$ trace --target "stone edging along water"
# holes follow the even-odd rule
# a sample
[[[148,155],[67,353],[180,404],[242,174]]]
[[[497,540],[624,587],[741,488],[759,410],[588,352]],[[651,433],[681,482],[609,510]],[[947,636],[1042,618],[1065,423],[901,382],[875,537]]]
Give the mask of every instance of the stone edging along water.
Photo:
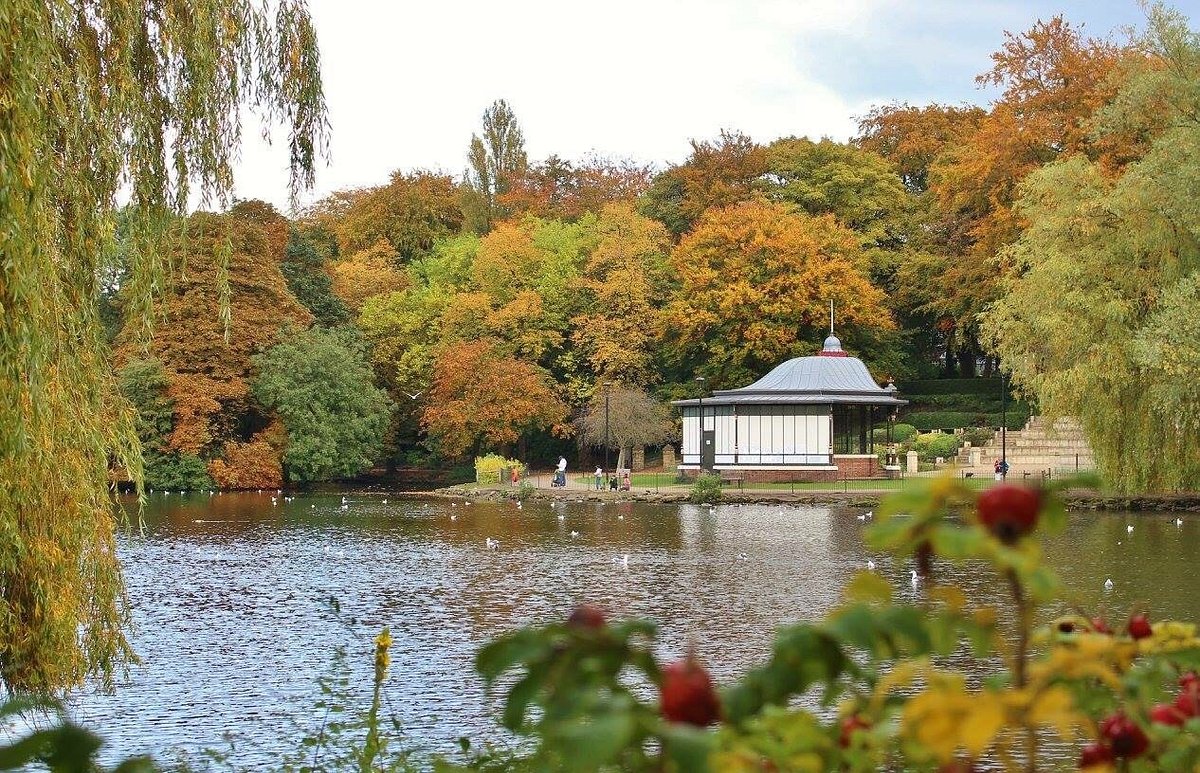
[[[1069,510],[1102,510],[1144,512],[1200,512],[1200,493],[1181,494],[1117,496],[1082,490],[1066,492],[1064,499]],[[723,492],[722,503],[768,504],[794,504],[857,507],[876,507],[889,492],[817,492],[727,491]],[[525,497],[532,500],[574,502],[636,502],[670,504],[688,503],[690,491],[685,487],[660,491],[613,491],[528,489]],[[408,496],[459,499],[478,501],[512,501],[518,498],[518,489],[506,487],[492,488],[469,486],[453,486],[426,492],[409,492]]]

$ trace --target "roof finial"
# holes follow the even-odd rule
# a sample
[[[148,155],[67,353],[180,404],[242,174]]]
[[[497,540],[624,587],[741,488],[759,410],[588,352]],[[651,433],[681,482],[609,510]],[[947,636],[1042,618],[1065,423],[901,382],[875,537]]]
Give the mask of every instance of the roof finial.
[[[834,301],[831,297],[830,302],[830,335],[834,335]]]

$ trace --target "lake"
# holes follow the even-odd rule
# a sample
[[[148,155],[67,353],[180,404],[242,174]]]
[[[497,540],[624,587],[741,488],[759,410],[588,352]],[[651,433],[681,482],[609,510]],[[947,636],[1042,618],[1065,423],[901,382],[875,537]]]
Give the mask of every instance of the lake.
[[[166,761],[207,748],[223,751],[239,766],[268,765],[299,748],[299,739],[322,724],[318,678],[335,672],[335,651],[343,646],[357,701],[370,703],[373,637],[385,625],[395,638],[384,706],[402,722],[409,745],[423,753],[452,752],[460,735],[477,741],[498,736],[491,705],[471,665],[478,646],[512,627],[564,618],[578,601],[597,603],[615,617],[644,616],[660,623],[659,653],[672,660],[693,644],[718,681],[730,681],[768,653],[777,625],[821,617],[837,603],[844,581],[870,559],[897,585],[899,598],[913,598],[908,566],[869,552],[862,542],[862,510],[782,505],[673,506],[632,503],[470,503],[347,492],[347,510],[341,507],[341,494],[299,495],[289,502],[264,494],[150,495],[143,532],[121,537],[120,552],[137,629],[131,639],[142,660],[112,694],[77,693],[71,700],[72,715],[107,737],[105,759],[146,752]],[[1122,624],[1131,605],[1143,605],[1154,618],[1199,618],[1200,572],[1196,571],[1200,517],[1170,514],[1072,513],[1069,529],[1045,548],[1077,602]],[[987,571],[945,569],[979,601],[1000,601],[1005,586]],[[497,551],[484,548],[488,537],[501,541]],[[1116,588],[1105,593],[1102,583],[1111,576]]]

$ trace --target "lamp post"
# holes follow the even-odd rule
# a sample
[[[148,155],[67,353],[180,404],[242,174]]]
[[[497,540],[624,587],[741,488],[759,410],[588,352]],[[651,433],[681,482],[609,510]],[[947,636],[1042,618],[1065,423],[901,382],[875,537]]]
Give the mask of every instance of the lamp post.
[[[704,431],[703,426],[703,395],[705,379],[703,376],[698,376],[694,379],[700,386],[699,402],[698,409],[699,414],[698,453],[698,465],[699,473],[704,472],[703,463],[703,436]]]
[[[607,476],[609,461],[609,411],[610,389],[613,382],[607,381],[604,383],[605,395],[605,427],[604,450],[604,465],[605,473]]]
[[[1001,429],[1002,447],[1001,467],[1002,473],[1002,477],[1006,479],[1007,475],[1006,448],[1006,438],[1007,420],[1006,416],[1007,404],[1007,392],[1004,373],[1001,369],[1000,377],[1002,408],[1002,425]]]

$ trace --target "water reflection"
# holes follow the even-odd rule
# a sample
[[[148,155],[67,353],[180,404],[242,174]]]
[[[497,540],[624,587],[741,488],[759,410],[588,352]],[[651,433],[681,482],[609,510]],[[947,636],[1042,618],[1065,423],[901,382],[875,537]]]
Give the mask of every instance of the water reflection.
[[[515,626],[562,617],[581,599],[600,604],[617,617],[647,617],[661,623],[660,654],[674,658],[694,641],[718,680],[731,680],[768,653],[776,626],[822,616],[838,601],[845,578],[872,558],[902,598],[917,597],[908,580],[909,567],[865,549],[859,511],[772,505],[702,507],[625,504],[457,504],[348,493],[348,510],[341,511],[341,495],[309,496],[274,505],[263,495],[152,495],[144,533],[123,537],[120,548],[138,629],[133,642],[144,661],[112,695],[77,695],[75,715],[107,734],[111,755],[149,752],[168,759],[175,751],[219,747],[227,730],[235,740],[234,762],[268,765],[318,723],[316,678],[328,672],[335,647],[344,645],[364,703],[369,700],[371,637],[386,624],[396,638],[387,695],[414,744],[428,751],[450,751],[461,734],[485,738],[495,733],[486,697],[470,666],[479,644]],[[1117,619],[1136,603],[1147,605],[1155,617],[1197,618],[1200,576],[1194,569],[1200,518],[1190,517],[1178,528],[1171,517],[1088,513],[1074,516],[1067,532],[1046,547],[1079,604]],[[987,571],[946,569],[980,603],[1001,602],[1004,585]],[[487,537],[500,540],[499,550],[486,550]],[[1115,580],[1112,593],[1102,591],[1105,577]]]

